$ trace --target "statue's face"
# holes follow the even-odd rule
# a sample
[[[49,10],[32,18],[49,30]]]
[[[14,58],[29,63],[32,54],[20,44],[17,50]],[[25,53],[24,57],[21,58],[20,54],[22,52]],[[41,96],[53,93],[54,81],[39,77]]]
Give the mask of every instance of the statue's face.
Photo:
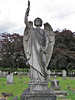
[[[34,25],[37,26],[42,26],[42,20],[40,18],[36,18],[34,21]]]
[[[38,26],[39,26],[41,22],[40,19],[36,19],[35,23],[37,27]]]

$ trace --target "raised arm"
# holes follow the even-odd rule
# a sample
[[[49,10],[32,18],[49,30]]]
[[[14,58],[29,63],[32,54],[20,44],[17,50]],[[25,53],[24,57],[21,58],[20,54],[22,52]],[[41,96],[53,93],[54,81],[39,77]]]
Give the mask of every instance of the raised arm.
[[[28,19],[30,8],[30,1],[28,1],[28,8],[26,10],[24,21],[24,22],[28,27]]]

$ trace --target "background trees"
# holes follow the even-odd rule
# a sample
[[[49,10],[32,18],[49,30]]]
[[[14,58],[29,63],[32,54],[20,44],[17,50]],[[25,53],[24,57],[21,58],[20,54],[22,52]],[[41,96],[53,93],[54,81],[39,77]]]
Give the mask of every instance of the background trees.
[[[63,32],[55,31],[55,44],[53,54],[49,65],[48,68],[53,69],[62,69],[60,70],[64,69],[68,70],[68,69],[72,70],[70,69],[75,69],[75,34],[69,30],[64,29],[64,30],[61,31]],[[26,58],[24,54],[23,43],[23,36],[18,35],[20,34],[15,33],[11,35],[10,33],[3,33],[1,34],[0,35],[0,67],[4,68],[9,67],[10,67],[11,70],[14,70],[11,68],[25,68],[25,67],[27,68],[26,62],[27,64]]]
[[[23,36],[18,35],[20,34],[15,34],[17,33],[10,35],[12,34],[6,33],[2,33],[0,37],[1,39],[0,38],[1,48],[1,57],[2,59],[1,60],[0,67],[6,68],[4,67],[10,67],[11,70],[13,70],[13,68],[17,68],[20,67],[18,68],[22,67],[21,68],[26,66],[26,62],[25,64],[26,60],[23,49],[23,39],[22,41],[23,37]]]
[[[63,69],[68,70],[75,69],[75,34],[69,30],[68,30],[64,29],[66,30],[61,31],[63,32],[55,31],[55,36],[56,38],[54,50],[50,65],[48,66],[52,69]]]

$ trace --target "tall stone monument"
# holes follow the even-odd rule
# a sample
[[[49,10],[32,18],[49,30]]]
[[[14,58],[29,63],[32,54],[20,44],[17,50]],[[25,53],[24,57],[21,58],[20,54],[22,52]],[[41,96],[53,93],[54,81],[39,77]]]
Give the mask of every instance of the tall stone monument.
[[[53,32],[53,30],[50,24],[49,23],[45,23],[44,25],[44,29],[39,28],[42,26],[42,19],[38,17],[34,20],[34,24],[36,28],[33,27],[33,23],[32,21],[28,21],[28,19],[30,8],[30,1],[28,1],[28,7],[25,14],[25,18],[24,21],[26,25],[26,27],[24,31],[23,42],[25,54],[27,58],[28,62],[30,65],[30,76],[31,80],[30,80],[28,89],[24,90],[20,97],[20,100],[56,100],[56,97],[53,91],[48,88],[48,77],[47,68],[51,58],[53,50],[53,48],[55,40],[55,36]]]

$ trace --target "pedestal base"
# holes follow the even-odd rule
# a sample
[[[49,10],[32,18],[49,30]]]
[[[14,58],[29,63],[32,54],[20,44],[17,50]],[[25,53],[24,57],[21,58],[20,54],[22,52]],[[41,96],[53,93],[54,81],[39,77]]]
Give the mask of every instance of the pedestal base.
[[[53,94],[49,88],[47,91],[48,92],[41,91],[43,92],[36,92],[32,93],[28,90],[30,89],[25,89],[27,90],[24,90],[20,97],[20,100],[56,100],[56,95],[54,93]]]
[[[56,100],[56,96],[54,92],[52,91],[50,91],[52,90],[48,88],[48,83],[43,82],[41,83],[37,82],[39,83],[33,82],[35,83],[30,82],[29,84],[29,88],[24,90],[20,97],[20,100]]]

